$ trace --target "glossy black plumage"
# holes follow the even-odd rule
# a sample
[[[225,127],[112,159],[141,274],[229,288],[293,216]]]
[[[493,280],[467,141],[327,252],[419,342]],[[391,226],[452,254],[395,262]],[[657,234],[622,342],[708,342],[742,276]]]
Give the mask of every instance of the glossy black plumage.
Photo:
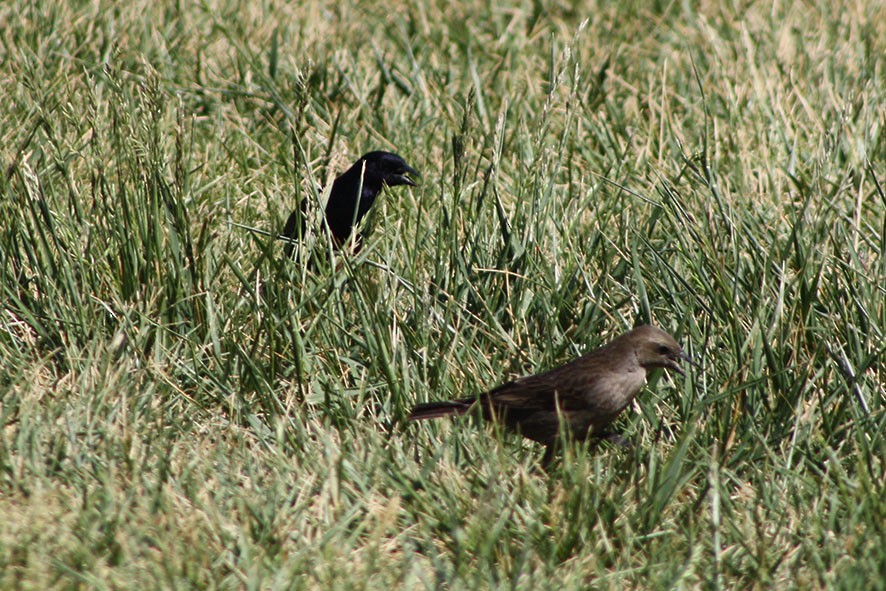
[[[342,246],[350,238],[354,228],[368,212],[384,187],[392,187],[402,185],[413,186],[417,183],[412,177],[420,177],[419,173],[405,162],[403,158],[396,154],[382,151],[374,151],[365,154],[346,171],[334,181],[325,210],[326,225],[329,229],[336,247]],[[304,235],[308,202],[306,198],[289,217],[281,235],[292,240]],[[285,251],[288,257],[292,253],[293,244],[286,244]]]

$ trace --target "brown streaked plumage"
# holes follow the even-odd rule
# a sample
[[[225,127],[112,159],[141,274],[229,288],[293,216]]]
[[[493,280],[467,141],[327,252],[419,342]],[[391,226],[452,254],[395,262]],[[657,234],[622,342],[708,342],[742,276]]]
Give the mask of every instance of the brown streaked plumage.
[[[543,464],[549,463],[558,444],[561,424],[565,426],[570,436],[578,440],[590,438],[609,438],[617,441],[620,437],[604,430],[633,400],[645,385],[648,372],[660,367],[683,373],[678,360],[691,361],[673,337],[655,326],[643,325],[623,334],[609,343],[566,364],[539,374],[519,378],[476,396],[449,401],[428,403],[415,406],[409,416],[410,421],[465,415],[479,404],[484,419],[500,421],[508,429],[547,446]]]

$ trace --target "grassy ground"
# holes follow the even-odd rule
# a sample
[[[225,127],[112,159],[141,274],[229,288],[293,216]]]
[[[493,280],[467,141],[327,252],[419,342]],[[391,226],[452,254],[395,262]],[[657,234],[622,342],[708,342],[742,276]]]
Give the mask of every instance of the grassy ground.
[[[237,3],[221,0],[191,5],[11,2],[0,5],[0,261],[0,589],[883,589],[886,564],[884,361],[886,342],[886,10],[883,3],[604,3],[598,7],[543,0],[493,8],[467,0],[394,7],[389,3]],[[704,366],[685,378],[654,380],[622,424],[634,448],[571,449],[551,476],[538,473],[539,447],[467,420],[405,426],[404,415],[414,402],[464,395],[567,360],[640,322],[654,322],[677,336]],[[261,232],[278,232],[292,207],[370,148],[397,151],[424,174],[420,187],[389,192],[368,221],[369,238],[359,256],[337,256],[309,271],[281,258],[281,245]]]

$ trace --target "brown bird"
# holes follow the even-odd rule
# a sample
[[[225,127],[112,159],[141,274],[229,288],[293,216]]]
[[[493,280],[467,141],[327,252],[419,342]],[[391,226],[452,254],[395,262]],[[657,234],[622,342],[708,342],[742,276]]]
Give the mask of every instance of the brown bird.
[[[648,373],[657,368],[667,368],[683,374],[678,360],[692,361],[672,336],[656,327],[644,325],[625,333],[609,343],[566,364],[542,373],[520,378],[473,397],[416,405],[407,418],[412,421],[468,414],[479,405],[484,420],[499,421],[508,429],[547,446],[542,465],[548,466],[560,440],[561,428],[565,428],[567,435],[580,441],[592,438],[625,443],[618,434],[606,431],[606,427],[630,404],[643,388]]]

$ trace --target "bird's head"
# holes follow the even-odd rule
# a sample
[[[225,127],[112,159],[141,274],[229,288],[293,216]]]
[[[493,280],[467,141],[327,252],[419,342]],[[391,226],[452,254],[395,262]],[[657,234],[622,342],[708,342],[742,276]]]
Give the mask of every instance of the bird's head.
[[[646,325],[637,328],[626,335],[632,340],[639,364],[648,371],[655,368],[664,368],[673,370],[683,376],[684,372],[678,361],[686,361],[693,365],[696,365],[672,336],[660,329],[650,325]]]
[[[374,151],[363,155],[357,163],[358,168],[365,166],[363,175],[367,179],[376,179],[390,187],[401,185],[416,186],[416,181],[412,178],[421,176],[416,170],[408,165],[403,158],[396,154],[383,151]]]

